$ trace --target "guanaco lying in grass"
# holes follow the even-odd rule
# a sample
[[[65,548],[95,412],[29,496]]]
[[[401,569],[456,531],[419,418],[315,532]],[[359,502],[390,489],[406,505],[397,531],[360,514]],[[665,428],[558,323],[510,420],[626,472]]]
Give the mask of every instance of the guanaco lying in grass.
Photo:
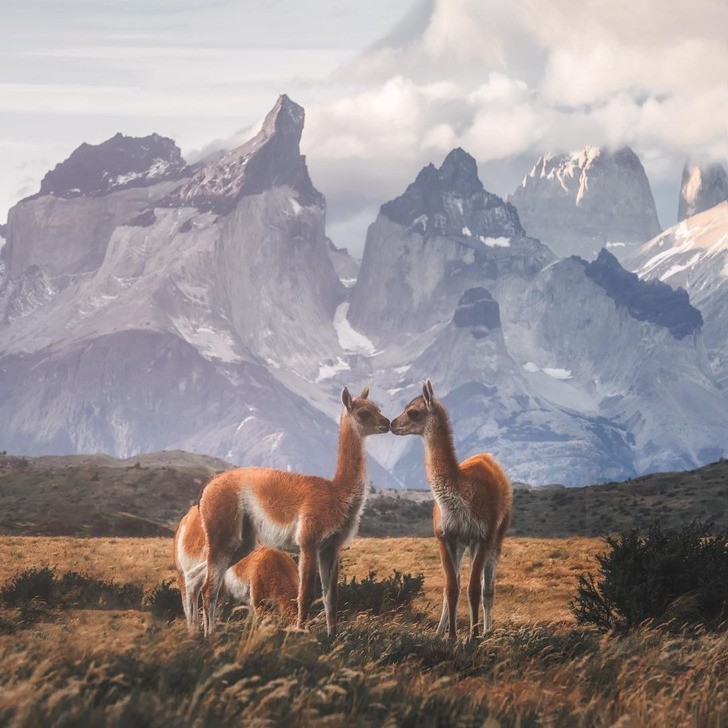
[[[254,618],[263,610],[270,608],[276,609],[287,621],[292,622],[296,619],[296,601],[298,593],[298,572],[296,564],[289,554],[262,546],[228,568],[224,576],[224,589],[231,599],[249,607]],[[199,596],[205,579],[206,563],[205,539],[198,506],[194,505],[179,523],[174,542],[174,559],[183,606],[188,625],[192,629],[197,629]]]

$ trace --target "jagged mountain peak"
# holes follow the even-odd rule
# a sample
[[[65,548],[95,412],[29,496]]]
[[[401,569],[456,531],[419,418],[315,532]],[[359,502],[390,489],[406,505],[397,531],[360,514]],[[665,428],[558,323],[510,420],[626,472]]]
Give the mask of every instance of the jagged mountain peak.
[[[680,288],[676,289],[658,280],[652,281],[641,280],[636,274],[624,269],[614,255],[603,248],[594,262],[585,264],[586,275],[601,287],[618,306],[624,306],[632,317],[641,321],[646,321],[667,328],[675,339],[680,340],[697,330],[704,324],[700,311],[691,305],[686,291]]]
[[[448,183],[453,186],[466,184],[474,188],[484,189],[479,179],[476,160],[469,154],[460,147],[454,149],[447,155],[440,168],[439,172],[444,183]]]
[[[456,148],[449,153],[439,168],[430,163],[423,168],[401,196],[382,205],[380,213],[393,222],[408,226],[428,237],[434,235],[476,239],[481,238],[481,244],[487,238],[522,236],[523,232],[515,208],[497,196],[486,191],[479,178],[475,159],[461,148]]]
[[[636,153],[628,145],[614,150],[603,147],[589,146],[574,152],[542,155],[508,200],[516,206],[521,222],[529,235],[536,237],[563,257],[575,254],[592,260],[604,246],[620,254],[658,234],[660,230],[654,200],[645,171]]]
[[[296,191],[299,204],[323,207],[325,203],[323,196],[314,187],[309,176],[304,157],[300,153],[299,146],[305,118],[304,109],[284,95],[280,96],[266,117],[259,132],[252,139],[207,163],[163,202],[168,206],[187,206],[222,214],[230,212],[242,197],[257,194],[276,186],[290,186]]]
[[[44,176],[38,193],[29,199],[50,195],[57,197],[69,198],[85,196],[98,197],[126,188],[147,186],[161,182],[180,178],[187,168],[179,149],[173,140],[155,133],[144,137],[132,137],[119,133],[97,145],[83,143],[73,151],[67,159],[57,165]]]
[[[587,146],[579,150],[563,153],[548,153],[541,156],[523,180],[513,197],[518,197],[518,190],[525,190],[536,180],[550,181],[558,184],[564,192],[572,193],[575,205],[588,204],[590,195],[590,182],[596,175],[613,174],[612,170],[622,169],[644,174],[644,170],[636,153],[627,145],[614,150],[597,146]]]
[[[291,134],[297,137],[296,143],[300,142],[300,138],[303,130],[305,118],[305,112],[304,108],[290,99],[286,94],[282,94],[278,98],[274,106],[267,115],[263,123],[262,131],[268,135],[276,133],[284,134]]]
[[[728,174],[722,164],[718,163],[698,164],[688,161],[685,165],[683,170],[678,210],[678,222],[705,211],[723,202],[728,200]]]

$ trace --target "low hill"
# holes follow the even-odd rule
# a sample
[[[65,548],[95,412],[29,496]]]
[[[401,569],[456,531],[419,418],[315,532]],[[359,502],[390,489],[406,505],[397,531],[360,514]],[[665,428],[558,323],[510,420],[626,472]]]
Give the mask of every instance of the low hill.
[[[187,507],[196,501],[203,486],[216,473],[233,467],[223,460],[179,451],[166,451],[120,460],[104,455],[59,456],[31,458],[0,456],[0,535],[170,536]],[[580,535],[600,536],[633,526],[643,527],[658,517],[667,526],[682,525],[697,517],[714,523],[717,529],[728,529],[728,461],[720,461],[693,471],[653,474],[622,482],[576,488],[514,486],[513,535],[544,537]],[[429,491],[373,490],[363,516],[359,535],[375,537],[426,536],[432,535],[432,500]]]

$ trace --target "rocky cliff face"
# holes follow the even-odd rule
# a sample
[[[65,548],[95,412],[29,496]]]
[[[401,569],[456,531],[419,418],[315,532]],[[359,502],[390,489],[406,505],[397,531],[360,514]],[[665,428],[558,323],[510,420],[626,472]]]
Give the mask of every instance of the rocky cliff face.
[[[542,156],[509,199],[515,206],[527,234],[537,238],[547,245],[559,256],[579,255],[588,260],[595,258],[601,248],[605,247],[620,257],[631,248],[648,240],[660,232],[654,201],[646,174],[637,156],[628,146],[613,152],[601,148],[587,147],[577,153]]]
[[[47,302],[75,280],[96,270],[102,263],[111,234],[120,225],[130,220],[178,185],[187,168],[178,148],[172,140],[156,135],[140,138],[118,135],[98,145],[83,144],[45,176],[38,193],[17,203],[9,212],[4,255],[5,275],[0,278],[0,324],[25,315]]]
[[[626,265],[643,279],[663,282],[675,288],[684,289],[695,307],[700,310],[704,321],[702,331],[712,368],[719,382],[724,389],[728,388],[728,283],[728,202],[722,202],[673,226],[635,251],[626,261]]]
[[[700,213],[728,200],[728,174],[723,166],[719,163],[707,165],[698,165],[686,163],[683,171],[678,210],[678,222]]]

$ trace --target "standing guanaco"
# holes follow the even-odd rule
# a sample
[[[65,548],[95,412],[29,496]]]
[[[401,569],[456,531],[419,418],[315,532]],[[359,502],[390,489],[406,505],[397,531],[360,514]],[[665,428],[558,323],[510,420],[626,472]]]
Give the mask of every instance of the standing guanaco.
[[[490,454],[477,454],[458,464],[454,447],[450,422],[445,407],[434,396],[431,382],[427,379],[422,388],[422,394],[411,401],[402,413],[391,422],[391,431],[397,435],[420,435],[424,440],[426,476],[434,496],[433,522],[446,581],[443,599],[443,609],[437,632],[440,636],[448,629],[449,638],[456,637],[456,616],[460,587],[460,566],[465,549],[469,547],[471,555],[471,571],[468,591],[471,635],[476,636],[479,630],[479,600],[482,592],[484,631],[492,629],[492,611],[495,588],[495,575],[503,541],[510,524],[512,505],[512,492],[508,477]]]
[[[336,607],[339,555],[340,548],[356,534],[368,487],[364,443],[366,436],[388,432],[390,422],[368,398],[368,388],[357,398],[352,398],[346,387],[342,392],[343,408],[340,421],[337,468],[332,480],[270,469],[252,467],[233,470],[216,476],[203,490],[200,507],[207,548],[207,570],[203,593],[203,602],[206,616],[205,631],[210,634],[214,627],[217,598],[225,573],[236,553],[248,554],[257,541],[274,548],[299,549],[298,627],[305,625],[313,597],[317,569],[321,579],[328,634],[336,634]]]
[[[284,618],[293,623],[297,614],[295,606],[298,592],[298,574],[297,567],[291,556],[278,550],[263,547],[257,549],[227,569],[224,579],[224,589],[232,599],[250,607],[254,619],[260,611],[269,607],[275,607]],[[188,626],[192,629],[198,628],[198,610],[199,596],[205,577],[206,562],[205,541],[198,505],[194,505],[183,517],[176,532],[174,542],[174,559],[183,606]]]

